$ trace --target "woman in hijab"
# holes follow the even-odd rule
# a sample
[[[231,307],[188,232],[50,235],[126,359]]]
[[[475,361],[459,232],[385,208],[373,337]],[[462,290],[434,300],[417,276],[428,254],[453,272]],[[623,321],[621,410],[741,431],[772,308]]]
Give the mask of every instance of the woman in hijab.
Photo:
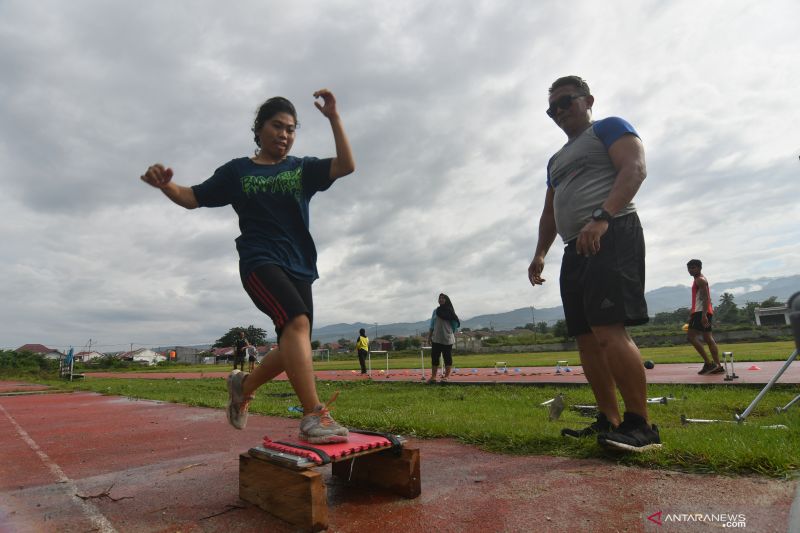
[[[428,341],[432,348],[431,352],[432,370],[431,378],[427,380],[429,384],[435,383],[438,370],[440,356],[444,358],[444,366],[445,370],[442,383],[448,382],[452,367],[452,348],[455,343],[455,333],[460,326],[460,321],[454,310],[452,302],[446,294],[441,293],[438,298],[438,306],[434,311],[430,321]]]
[[[356,341],[356,346],[362,375],[367,375],[367,370],[365,362],[368,355],[369,345],[369,340],[367,336],[364,328],[359,329],[359,336]]]

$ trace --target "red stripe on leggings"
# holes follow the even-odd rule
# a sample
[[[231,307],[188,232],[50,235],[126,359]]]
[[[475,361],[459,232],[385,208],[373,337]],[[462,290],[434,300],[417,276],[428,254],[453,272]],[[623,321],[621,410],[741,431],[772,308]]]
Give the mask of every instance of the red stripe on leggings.
[[[251,273],[248,278],[248,287],[255,298],[256,302],[267,308],[269,314],[275,319],[280,319],[281,311],[280,306],[276,305],[276,302],[274,298],[258,279],[255,273]]]
[[[252,272],[248,278],[248,283],[260,302],[266,307],[272,311],[275,316],[276,326],[282,328],[286,321],[287,317],[286,313],[277,301],[265,287],[254,273]]]

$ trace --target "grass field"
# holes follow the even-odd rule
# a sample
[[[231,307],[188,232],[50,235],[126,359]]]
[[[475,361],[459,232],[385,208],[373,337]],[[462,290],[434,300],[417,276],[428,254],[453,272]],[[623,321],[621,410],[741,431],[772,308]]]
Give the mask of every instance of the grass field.
[[[334,407],[335,418],[347,426],[405,434],[422,438],[449,437],[495,452],[513,454],[540,454],[571,457],[602,457],[625,464],[694,472],[709,472],[733,475],[756,474],[774,477],[794,476],[800,467],[800,406],[778,415],[773,408],[787,404],[798,392],[797,387],[778,387],[766,396],[744,424],[727,423],[681,425],[680,416],[732,420],[735,412],[741,413],[760,389],[748,387],[649,386],[650,396],[674,396],[678,399],[664,404],[649,404],[651,420],[660,427],[664,447],[660,450],[639,455],[610,455],[590,439],[577,440],[560,437],[562,427],[583,427],[592,421],[573,410],[565,409],[560,421],[548,422],[546,408],[539,405],[559,392],[564,394],[567,405],[594,404],[588,385],[561,388],[554,386],[428,386],[418,383],[374,382],[318,382],[320,398],[327,398],[335,391],[342,391]],[[219,379],[182,380],[176,379],[97,379],[68,383],[53,381],[52,385],[68,389],[90,390],[102,393],[222,409],[227,399],[223,381]],[[272,382],[261,388],[251,407],[251,412],[267,415],[299,418],[288,410],[298,403],[287,382]],[[784,424],[788,429],[766,429],[761,426]]]

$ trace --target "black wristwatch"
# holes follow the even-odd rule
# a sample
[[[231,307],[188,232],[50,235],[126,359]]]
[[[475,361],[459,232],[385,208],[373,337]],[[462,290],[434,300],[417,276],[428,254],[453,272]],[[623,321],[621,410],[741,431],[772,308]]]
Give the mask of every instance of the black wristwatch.
[[[610,222],[613,218],[611,214],[601,207],[594,209],[591,215],[591,218],[596,221],[600,221],[604,220],[605,221]]]

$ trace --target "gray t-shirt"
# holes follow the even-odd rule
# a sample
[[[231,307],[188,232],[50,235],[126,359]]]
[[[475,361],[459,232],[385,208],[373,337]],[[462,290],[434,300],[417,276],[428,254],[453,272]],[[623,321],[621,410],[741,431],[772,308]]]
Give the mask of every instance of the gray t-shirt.
[[[451,345],[455,344],[455,338],[453,326],[450,321],[439,318],[434,310],[431,320],[431,330],[432,328],[431,340],[439,344]]]
[[[554,212],[557,231],[565,243],[576,239],[581,229],[591,218],[592,211],[602,205],[609,195],[617,174],[608,153],[610,146],[624,134],[639,135],[629,123],[619,117],[610,117],[595,122],[576,138],[564,145],[549,161],[547,171],[547,184],[554,189]],[[614,217],[620,217],[636,211],[635,206],[632,202],[616,213]]]

